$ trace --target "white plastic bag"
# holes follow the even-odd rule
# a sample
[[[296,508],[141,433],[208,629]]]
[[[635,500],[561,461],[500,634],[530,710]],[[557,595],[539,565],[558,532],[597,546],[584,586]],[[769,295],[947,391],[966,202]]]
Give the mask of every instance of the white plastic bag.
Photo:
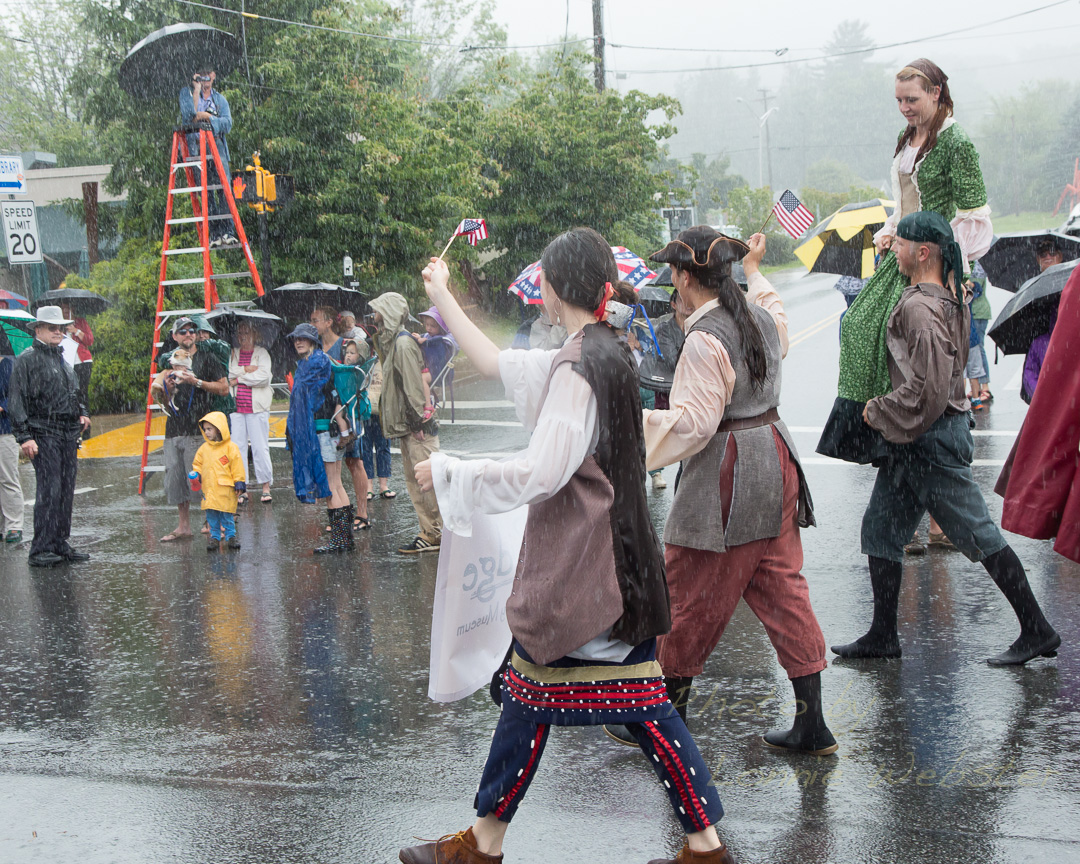
[[[487,684],[503,660],[512,639],[504,608],[511,592],[529,508],[523,507],[504,514],[472,514],[472,536],[466,537],[445,530],[442,536],[433,609],[428,696],[436,702],[452,702],[466,697]]]

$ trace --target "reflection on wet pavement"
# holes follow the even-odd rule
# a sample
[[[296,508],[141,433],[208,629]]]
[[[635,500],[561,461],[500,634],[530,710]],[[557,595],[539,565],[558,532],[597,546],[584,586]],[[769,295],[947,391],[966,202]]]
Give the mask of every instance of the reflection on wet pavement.
[[[437,560],[397,556],[393,550],[415,530],[395,455],[395,501],[371,501],[372,530],[357,533],[357,552],[341,557],[309,555],[321,541],[324,512],[297,504],[280,479],[273,505],[249,504],[238,520],[242,552],[210,557],[198,541],[166,548],[156,542],[173,515],[153,483],[145,499],[134,494],[133,460],[81,461],[78,486],[94,490],[76,499],[76,543],[94,554],[87,565],[36,572],[26,566],[26,548],[0,551],[0,862],[389,862],[413,836],[432,837],[465,827],[497,713],[483,692],[448,706],[427,700],[428,636]],[[1013,641],[1014,618],[983,570],[955,553],[935,551],[906,565],[900,608],[903,661],[833,663],[822,676],[828,720],[842,747],[836,758],[784,757],[759,746],[760,735],[792,714],[790,692],[760,623],[742,605],[695,688],[689,723],[716,778],[728,814],[719,827],[740,861],[1067,862],[1080,857],[1080,665],[1074,647],[1080,627],[1080,570],[1040,543],[1010,537],[1065,644],[1059,657],[1020,669],[990,669],[981,661]],[[613,745],[596,729],[559,729],[505,845],[507,862],[642,861],[676,850],[679,830],[651,773],[635,751]],[[822,526],[803,533],[812,598],[828,644],[862,633],[869,618],[870,590],[857,530],[873,478],[872,470],[814,463],[806,467]],[[792,426],[820,424],[834,375],[788,359],[783,412]],[[441,440],[448,450],[508,453],[527,440],[516,426],[445,425]],[[1022,412],[1001,389],[992,420],[980,418],[980,428],[1017,429]],[[805,325],[830,314],[837,299],[806,284]],[[512,409],[496,406],[457,410],[467,420],[512,421]],[[1001,460],[1012,438],[982,436],[976,458]],[[675,469],[669,469],[667,491],[649,493],[658,530],[670,503]],[[825,334],[796,349],[829,365],[832,335]],[[491,385],[463,385],[458,396],[480,402],[503,398]],[[976,467],[977,480],[989,491],[997,468]],[[804,456],[813,453],[814,434],[795,433]],[[287,479],[285,453],[274,452],[275,472]],[[24,467],[24,489],[32,499],[32,475]]]

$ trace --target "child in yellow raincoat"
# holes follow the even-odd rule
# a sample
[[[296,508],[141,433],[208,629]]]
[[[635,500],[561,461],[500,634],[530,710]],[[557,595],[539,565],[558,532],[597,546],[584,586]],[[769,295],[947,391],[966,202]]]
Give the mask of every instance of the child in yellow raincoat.
[[[206,511],[211,540],[207,547],[208,551],[239,549],[240,545],[236,538],[235,519],[238,494],[246,491],[243,455],[231,438],[227,420],[223,412],[213,411],[201,418],[200,426],[205,442],[196,452],[192,466],[193,472],[199,475],[202,487],[202,509]]]

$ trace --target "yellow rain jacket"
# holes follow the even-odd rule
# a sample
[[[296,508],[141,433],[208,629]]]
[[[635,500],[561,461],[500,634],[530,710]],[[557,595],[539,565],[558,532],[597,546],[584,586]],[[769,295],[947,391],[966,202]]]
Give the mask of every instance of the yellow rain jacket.
[[[233,513],[237,510],[237,494],[233,484],[245,481],[245,468],[242,455],[236,445],[231,439],[227,418],[222,412],[214,411],[201,418],[200,423],[209,422],[219,430],[222,441],[206,441],[197,451],[193,461],[193,470],[200,474],[202,487],[202,509]]]

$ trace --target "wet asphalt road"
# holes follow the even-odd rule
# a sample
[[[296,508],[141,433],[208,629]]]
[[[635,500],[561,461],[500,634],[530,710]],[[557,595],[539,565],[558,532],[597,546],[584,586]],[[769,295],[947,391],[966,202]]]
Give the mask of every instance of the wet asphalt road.
[[[243,549],[237,556],[208,556],[200,542],[163,546],[155,541],[176,524],[157,479],[142,499],[135,494],[137,459],[81,461],[73,540],[94,555],[88,565],[35,573],[26,566],[26,547],[0,552],[0,862],[154,862],[390,862],[413,835],[430,838],[465,827],[497,713],[483,694],[446,706],[426,698],[430,613],[437,561],[396,556],[393,549],[413,536],[415,523],[394,456],[396,500],[372,502],[373,530],[358,534],[358,551],[342,558],[312,558],[325,515],[291,496],[286,453],[275,450],[275,503],[249,505],[238,520]],[[742,605],[706,669],[690,707],[691,729],[713,771],[727,812],[719,831],[742,862],[1074,862],[1080,859],[1080,668],[1075,648],[1080,622],[1080,568],[1055,555],[1047,543],[1012,538],[1040,599],[1065,642],[1060,656],[1018,669],[990,669],[982,661],[1016,637],[1015,618],[982,569],[956,553],[936,552],[908,561],[901,603],[902,662],[833,664],[822,674],[825,703],[841,748],[836,758],[790,757],[766,752],[760,734],[790,721],[790,691],[760,624]],[[857,533],[874,472],[814,457],[814,442],[835,393],[836,321],[844,302],[827,277],[778,278],[791,320],[792,348],[785,365],[782,414],[794,431],[817,506],[819,528],[804,531],[805,570],[827,645],[860,636],[869,621],[870,590]],[[505,843],[506,862],[643,862],[678,849],[678,827],[654,778],[637,752],[611,744],[597,729],[566,729],[552,736],[542,767]],[[996,402],[978,421],[975,472],[997,516],[1001,503],[989,491],[1023,416],[1013,357],[991,368]],[[504,454],[526,441],[507,407],[458,407],[468,425],[442,427],[444,450]],[[503,398],[491,384],[460,385],[457,399],[473,403]],[[672,498],[670,490],[649,493],[658,529]],[[23,466],[24,497],[33,499],[33,473]],[[1008,298],[994,291],[995,310]]]

